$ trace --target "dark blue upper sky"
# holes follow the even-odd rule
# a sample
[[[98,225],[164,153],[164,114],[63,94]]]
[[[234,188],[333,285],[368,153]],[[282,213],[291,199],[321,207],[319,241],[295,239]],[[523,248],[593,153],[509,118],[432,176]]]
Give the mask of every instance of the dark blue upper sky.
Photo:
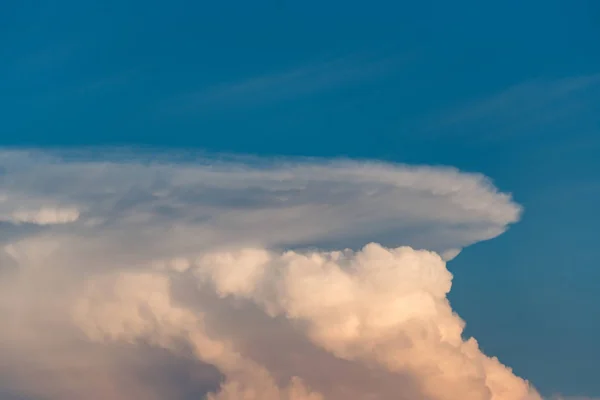
[[[489,175],[501,190],[512,192],[525,209],[523,220],[498,239],[471,247],[450,264],[457,279],[450,299],[486,352],[493,353],[548,394],[556,392],[600,396],[597,361],[600,357],[600,270],[597,265],[600,254],[600,62],[600,2],[593,0],[545,0],[486,2],[472,0],[404,2],[312,1],[224,1],[220,2],[112,0],[89,2],[65,0],[50,2],[23,0],[0,5],[0,146],[137,145],[253,154],[372,158],[408,163],[447,164]]]

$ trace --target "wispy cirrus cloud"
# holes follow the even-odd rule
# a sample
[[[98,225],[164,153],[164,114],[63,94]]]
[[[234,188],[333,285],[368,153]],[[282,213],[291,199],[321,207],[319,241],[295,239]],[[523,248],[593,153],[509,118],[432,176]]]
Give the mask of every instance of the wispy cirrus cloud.
[[[429,135],[437,136],[452,135],[476,140],[493,141],[501,141],[527,135],[547,135],[559,132],[578,133],[597,128],[600,118],[600,74],[567,77],[560,79],[539,79],[516,84],[498,93],[449,109],[437,114],[428,115],[426,119],[419,122],[419,130]]]
[[[386,59],[364,60],[353,58],[343,58],[330,61],[310,64],[282,71],[269,72],[237,81],[225,82],[196,90],[185,94],[169,102],[169,109],[180,111],[201,111],[207,109],[215,109],[235,107],[246,107],[263,105],[281,101],[286,101],[333,89],[340,86],[377,78],[390,72],[400,61],[396,59]]]

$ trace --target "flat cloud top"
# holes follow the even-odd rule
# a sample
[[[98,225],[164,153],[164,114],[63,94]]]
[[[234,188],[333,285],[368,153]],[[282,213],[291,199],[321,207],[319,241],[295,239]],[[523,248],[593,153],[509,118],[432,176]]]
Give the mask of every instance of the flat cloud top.
[[[539,400],[539,394],[498,361],[483,354],[474,339],[462,339],[464,323],[452,310],[446,297],[453,277],[444,263],[470,244],[495,237],[519,219],[521,209],[508,194],[500,193],[486,177],[447,168],[336,160],[195,159],[151,158],[138,155],[100,159],[96,154],[32,151],[0,151],[0,317],[9,327],[0,333],[0,386],[35,399],[147,399],[282,400],[395,399],[456,400]]]
[[[520,208],[507,194],[499,193],[483,175],[462,173],[452,168],[416,167],[371,162],[335,161],[297,161],[277,162],[201,160],[197,162],[178,163],[167,158],[154,162],[143,158],[123,159],[110,162],[61,156],[58,152],[0,152],[0,170],[3,176],[0,186],[0,222],[14,226],[22,223],[50,227],[69,223],[68,227],[54,227],[63,232],[91,235],[106,231],[124,240],[127,246],[135,246],[130,231],[143,232],[146,240],[163,240],[165,229],[169,229],[169,252],[176,246],[183,252],[200,247],[249,244],[270,247],[359,247],[370,241],[378,241],[387,245],[407,245],[439,251],[458,249],[478,241],[493,238],[519,219]]]

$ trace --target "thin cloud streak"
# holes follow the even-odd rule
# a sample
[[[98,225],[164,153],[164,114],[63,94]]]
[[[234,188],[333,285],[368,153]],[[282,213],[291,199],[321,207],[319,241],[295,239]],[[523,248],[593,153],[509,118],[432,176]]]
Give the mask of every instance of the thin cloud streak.
[[[417,130],[431,137],[440,137],[449,136],[488,141],[501,141],[525,136],[542,135],[557,131],[566,131],[570,134],[586,131],[600,122],[600,73],[552,80],[540,79],[516,84],[503,91],[439,113],[427,116],[426,120],[417,121]]]
[[[400,63],[394,59],[359,61],[352,59],[344,58],[327,62],[317,63],[279,72],[267,73],[239,81],[227,82],[195,91],[184,95],[171,101],[170,109],[176,110],[193,111],[211,110],[215,109],[259,106],[282,101],[287,101],[325,91],[341,86],[362,81],[370,80],[387,74]]]

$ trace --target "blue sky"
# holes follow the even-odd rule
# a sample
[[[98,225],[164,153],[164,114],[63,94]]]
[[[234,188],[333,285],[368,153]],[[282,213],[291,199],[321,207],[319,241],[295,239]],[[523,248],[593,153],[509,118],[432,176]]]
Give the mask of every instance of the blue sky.
[[[489,2],[473,1],[374,2],[306,1],[289,4],[280,1],[226,2],[159,1],[41,2],[23,0],[0,6],[0,145],[4,147],[66,147],[120,145],[276,156],[346,157],[416,164],[449,165],[489,176],[502,191],[512,192],[516,201],[524,206],[523,219],[498,238],[470,247],[449,264],[455,278],[450,298],[456,311],[467,321],[467,333],[476,337],[483,348],[532,381],[545,394],[600,396],[600,382],[596,378],[600,347],[599,247],[600,157],[600,2],[544,0]]]

